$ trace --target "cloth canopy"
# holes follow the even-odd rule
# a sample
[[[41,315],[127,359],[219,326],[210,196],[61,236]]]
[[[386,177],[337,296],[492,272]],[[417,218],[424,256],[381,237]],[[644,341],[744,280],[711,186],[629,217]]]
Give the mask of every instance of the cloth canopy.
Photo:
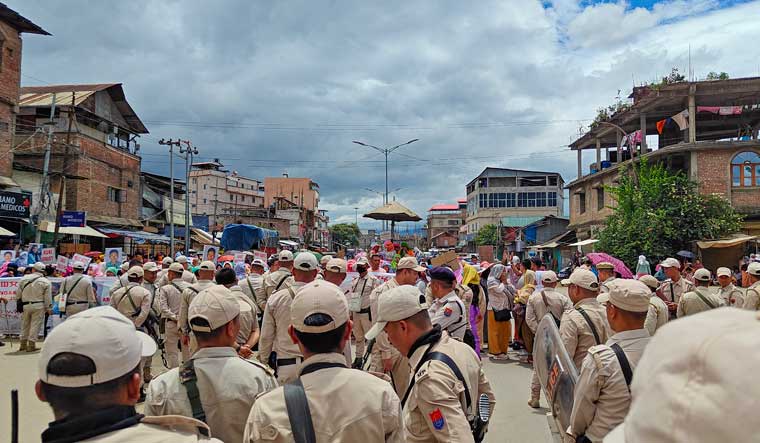
[[[88,236],[92,237],[107,238],[107,236],[96,230],[88,226],[83,227],[59,227],[59,234],[66,234]],[[38,229],[45,232],[54,233],[55,231],[56,223],[47,221],[43,221],[39,223]]]
[[[0,236],[15,236],[16,234],[4,228],[0,227]]]
[[[395,201],[393,201],[364,215],[364,217],[377,220],[391,221],[391,241],[393,238],[394,230],[396,222],[410,221],[414,222],[422,220],[418,215],[408,208]]]
[[[239,224],[230,224],[225,227],[221,239],[221,246],[226,250],[234,250],[243,251],[251,249],[256,243],[269,238],[277,238],[279,235],[278,231],[261,228],[255,225]]]
[[[720,248],[725,248],[739,245],[748,241],[755,240],[758,236],[750,236],[744,235],[733,238],[721,240],[703,241],[698,241],[697,244],[701,249]]]
[[[595,243],[599,241],[600,240],[594,239],[588,239],[586,240],[585,240],[570,244],[567,246],[583,246]]]
[[[146,243],[159,243],[170,244],[170,237],[158,234],[151,233],[143,231],[133,231],[108,228],[100,228],[101,231],[112,236],[121,236],[130,238],[139,244]]]

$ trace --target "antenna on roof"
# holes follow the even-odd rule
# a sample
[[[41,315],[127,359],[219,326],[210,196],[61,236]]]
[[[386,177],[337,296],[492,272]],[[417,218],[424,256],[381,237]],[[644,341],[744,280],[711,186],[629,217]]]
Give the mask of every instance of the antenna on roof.
[[[691,55],[691,46],[689,43],[688,50],[688,66],[689,80],[690,82],[694,81],[692,68]]]

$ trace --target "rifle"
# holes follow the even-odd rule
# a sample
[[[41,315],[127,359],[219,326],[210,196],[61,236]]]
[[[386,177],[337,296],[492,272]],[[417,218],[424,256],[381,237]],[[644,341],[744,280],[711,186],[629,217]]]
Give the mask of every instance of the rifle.
[[[157,346],[161,353],[161,357],[163,365],[168,369],[168,364],[166,358],[165,345],[165,341],[162,334],[161,329],[161,323],[157,318],[152,311],[151,311],[143,325],[147,334],[151,336],[156,342]]]
[[[363,364],[361,369],[365,371],[369,371],[369,366],[368,364],[370,360],[371,353],[376,341],[376,339],[372,339],[368,341],[367,347],[363,359]]]

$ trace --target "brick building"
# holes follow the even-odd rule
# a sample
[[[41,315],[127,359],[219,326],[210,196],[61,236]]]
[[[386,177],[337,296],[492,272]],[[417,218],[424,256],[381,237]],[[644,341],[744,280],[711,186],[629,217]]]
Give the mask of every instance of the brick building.
[[[59,193],[62,183],[65,189],[63,209],[87,211],[89,221],[95,224],[125,227],[142,228],[140,220],[142,201],[138,137],[149,132],[127,101],[121,83],[85,85],[59,85],[22,88],[19,113],[16,117],[15,149],[13,164],[14,174],[42,173],[51,109],[53,109],[52,126],[53,136],[49,169],[52,193]],[[44,208],[36,208],[39,220],[55,220],[55,205],[51,204]]]
[[[10,153],[12,148],[12,135],[15,131],[16,116],[19,102],[22,53],[22,44],[21,33],[27,33],[45,35],[51,34],[9,8],[4,4],[0,3],[0,187],[12,187],[16,185],[11,178],[13,157]]]
[[[578,178],[567,185],[570,191],[570,224],[567,229],[576,231],[579,240],[592,239],[610,214],[615,203],[605,191],[605,186],[616,184],[620,169],[631,163],[631,157],[644,156],[650,161],[663,163],[671,170],[684,172],[699,185],[699,192],[706,194],[718,194],[730,201],[733,207],[745,216],[744,231],[752,235],[760,234],[760,141],[757,136],[760,125],[760,78],[741,78],[732,80],[685,82],[662,86],[658,88],[636,87],[629,98],[633,100],[629,107],[613,115],[608,123],[595,124],[590,131],[569,146],[578,153]],[[588,164],[588,174],[584,175],[583,150],[595,150],[596,160]],[[626,130],[625,137],[619,129]]]
[[[269,207],[275,200],[275,198],[284,198],[310,211],[314,211],[318,209],[319,203],[319,186],[309,178],[292,178],[285,174],[281,177],[266,177],[264,180],[264,204]]]
[[[458,200],[456,204],[440,204],[434,205],[428,210],[427,225],[427,233],[431,246],[440,247],[452,247],[458,244],[459,233],[460,229],[465,223],[467,212],[467,200]],[[452,241],[453,237],[457,241]],[[449,234],[445,236],[441,234]]]

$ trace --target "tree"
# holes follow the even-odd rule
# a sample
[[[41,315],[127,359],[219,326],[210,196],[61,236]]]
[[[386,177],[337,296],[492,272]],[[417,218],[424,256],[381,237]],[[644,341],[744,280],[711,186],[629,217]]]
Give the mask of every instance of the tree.
[[[498,228],[496,225],[490,224],[482,227],[478,232],[475,239],[476,244],[480,246],[485,245],[497,245],[498,241]]]
[[[635,169],[627,168],[620,173],[619,185],[606,188],[617,202],[612,215],[606,219],[605,226],[599,235],[599,249],[619,258],[629,265],[634,265],[639,254],[658,257],[669,256],[680,250],[689,250],[695,240],[716,239],[738,231],[741,226],[742,216],[735,211],[727,200],[717,195],[704,195],[699,193],[697,183],[690,181],[684,173],[668,171],[662,164],[649,165],[646,159],[641,159]]]
[[[723,80],[727,80],[730,78],[728,73],[724,72],[717,73],[713,71],[711,71],[711,72],[707,74],[706,80],[710,81]]]
[[[357,224],[353,223],[342,223],[333,225],[329,229],[334,242],[344,245],[358,246],[361,233]]]

